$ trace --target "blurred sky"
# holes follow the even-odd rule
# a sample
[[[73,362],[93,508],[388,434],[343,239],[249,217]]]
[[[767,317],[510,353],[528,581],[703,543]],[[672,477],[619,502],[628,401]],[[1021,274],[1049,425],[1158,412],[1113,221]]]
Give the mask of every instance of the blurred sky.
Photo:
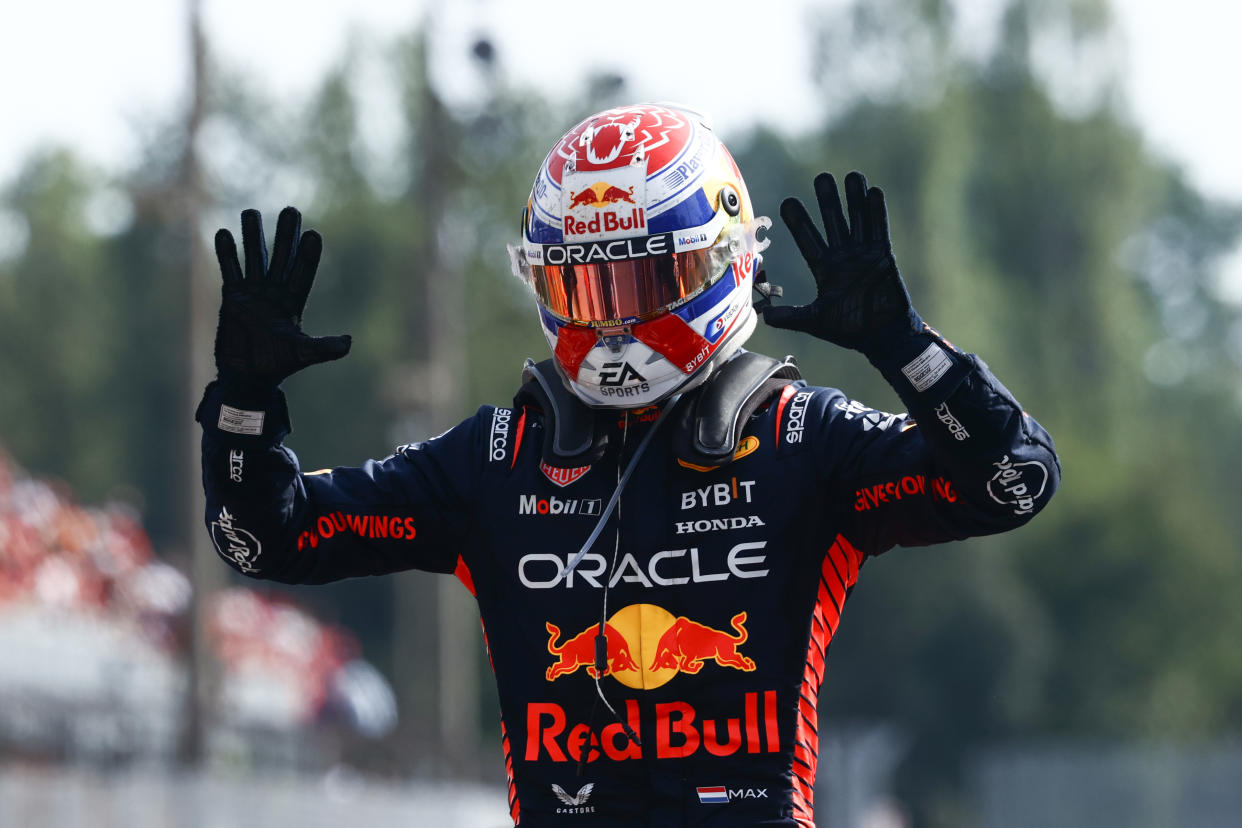
[[[717,0],[710,4],[663,0],[639,0],[601,5],[537,0],[459,0],[435,3],[430,0],[202,0],[209,38],[229,65],[248,67],[264,85],[292,97],[307,91],[323,69],[339,59],[350,31],[386,36],[409,29],[435,5],[437,74],[452,95],[469,96],[473,74],[464,56],[476,32],[488,31],[509,74],[553,96],[580,91],[587,68],[597,67],[625,74],[633,98],[679,100],[713,112],[724,135],[756,118],[790,129],[810,125],[821,113],[809,84],[808,9],[840,6],[843,0]],[[123,168],[139,144],[134,126],[151,113],[167,116],[183,101],[188,58],[184,19],[189,0],[110,0],[106,3],[42,0],[7,4],[0,33],[0,183],[12,177],[25,153],[52,140],[66,141],[107,168]],[[1158,149],[1186,166],[1201,190],[1242,202],[1242,163],[1238,162],[1237,84],[1242,64],[1236,40],[1242,25],[1242,4],[1209,0],[1114,0],[1121,28],[1120,50],[1131,110]],[[982,52],[999,0],[959,0],[964,14],[961,41]],[[376,133],[384,132],[383,104],[370,108]],[[1066,75],[1071,84],[1081,66]]]

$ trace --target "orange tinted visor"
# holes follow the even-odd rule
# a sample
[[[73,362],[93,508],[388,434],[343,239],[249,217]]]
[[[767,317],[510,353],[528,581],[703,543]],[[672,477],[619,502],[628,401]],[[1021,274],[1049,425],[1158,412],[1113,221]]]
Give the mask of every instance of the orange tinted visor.
[[[633,324],[679,306],[721,278],[734,258],[748,251],[758,253],[769,243],[755,236],[772,225],[766,216],[744,223],[728,219],[722,211],[712,223],[675,235],[671,233],[621,239],[542,245],[529,242],[509,247],[515,274],[529,284],[542,307],[566,322],[595,327]]]
[[[697,294],[721,275],[727,262],[714,255],[712,248],[609,262],[555,265],[531,265],[529,279],[539,301],[550,312],[570,322],[582,324],[613,322],[618,324],[642,318],[670,308]]]

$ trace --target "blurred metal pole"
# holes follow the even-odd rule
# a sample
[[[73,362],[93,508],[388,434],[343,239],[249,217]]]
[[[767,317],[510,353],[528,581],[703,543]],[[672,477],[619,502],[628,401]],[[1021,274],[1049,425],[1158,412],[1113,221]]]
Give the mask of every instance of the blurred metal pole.
[[[451,250],[446,224],[451,220],[453,191],[459,184],[454,173],[461,162],[453,156],[459,150],[454,139],[456,125],[427,78],[425,112],[433,117],[424,141],[428,175],[441,191],[431,225],[434,231],[428,243],[432,254],[423,282],[423,317],[428,343],[425,373],[435,432],[460,420],[464,396],[462,390],[467,370],[465,338],[465,293],[456,251]],[[459,775],[475,768],[480,736],[478,716],[478,666],[479,628],[477,604],[457,578],[441,578],[438,584],[439,674],[439,731],[440,753]]]
[[[457,578],[443,577],[438,584],[439,659],[439,738],[442,755],[460,776],[478,768],[477,754],[480,740],[478,655],[480,632],[477,603]],[[431,243],[438,251],[434,258],[436,268],[428,270],[424,284],[425,322],[430,342],[426,375],[435,413],[433,419],[438,434],[441,422],[448,425],[460,418],[463,400],[462,387],[466,374],[464,331],[464,277],[447,247],[444,229],[450,209],[437,214],[436,234]],[[447,145],[445,133],[439,132],[431,141],[433,158],[454,151]]]
[[[413,259],[418,270],[412,274],[408,319],[411,329],[406,376],[402,380],[411,385],[403,398],[399,420],[427,432],[410,435],[410,439],[427,439],[460,421],[463,402],[462,386],[466,375],[463,278],[445,238],[458,176],[456,123],[437,95],[430,80],[427,30],[431,23],[425,23],[419,41],[418,139],[413,143],[414,162],[413,213],[422,218],[422,230]],[[456,578],[441,577],[428,597],[423,581],[403,579],[398,587],[394,637],[396,677],[407,718],[419,698],[435,702],[421,709],[436,712],[431,734],[437,766],[456,775],[469,773],[479,765],[478,664],[479,634],[477,605]],[[428,658],[427,622],[437,630],[433,661]],[[438,667],[433,678],[418,667],[433,663]],[[433,597],[434,613],[419,604]]]
[[[187,391],[187,405],[183,415],[188,426],[183,467],[186,509],[185,544],[191,555],[191,580],[193,591],[190,609],[192,626],[191,647],[185,692],[185,719],[179,753],[183,765],[201,764],[206,755],[205,737],[218,677],[206,641],[206,611],[213,594],[224,584],[225,573],[200,522],[205,506],[200,473],[200,430],[190,417],[210,377],[215,304],[210,290],[213,280],[201,229],[206,196],[197,143],[206,108],[206,48],[201,19],[201,0],[188,0],[188,29],[191,56],[190,99],[186,117],[180,186],[178,196],[187,262],[187,331],[185,339]]]

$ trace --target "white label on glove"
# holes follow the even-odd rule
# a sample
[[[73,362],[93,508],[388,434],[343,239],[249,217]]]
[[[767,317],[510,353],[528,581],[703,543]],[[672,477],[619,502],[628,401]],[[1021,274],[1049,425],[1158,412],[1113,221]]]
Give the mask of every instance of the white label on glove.
[[[251,411],[233,408],[222,404],[217,425],[220,430],[242,435],[258,436],[262,434],[265,415],[265,411]]]
[[[902,372],[918,392],[922,392],[931,387],[951,369],[953,362],[947,353],[937,343],[933,343],[912,361],[902,368]]]

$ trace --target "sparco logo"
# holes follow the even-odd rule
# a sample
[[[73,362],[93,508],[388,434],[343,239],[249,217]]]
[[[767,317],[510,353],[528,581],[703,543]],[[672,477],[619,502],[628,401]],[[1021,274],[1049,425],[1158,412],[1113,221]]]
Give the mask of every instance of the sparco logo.
[[[812,395],[811,391],[803,391],[796,394],[791,400],[785,437],[787,443],[796,444],[802,442],[807,405]]]
[[[508,409],[497,408],[494,412],[491,426],[489,446],[489,456],[491,461],[501,461],[506,457],[512,411]]]
[[[243,475],[244,455],[242,451],[234,449],[230,450],[229,459],[229,475],[232,482],[241,484],[243,481]]]
[[[948,430],[957,441],[963,441],[968,439],[970,435],[967,431],[950,411],[946,402],[936,407],[934,411],[941,423],[945,425]]]
[[[255,573],[259,571],[255,564],[261,552],[261,544],[252,533],[234,525],[234,517],[223,507],[216,521],[211,524],[211,537],[218,552],[223,558],[236,564],[238,569],[246,573]]]
[[[571,515],[598,516],[602,509],[602,499],[563,499],[552,496],[548,498],[539,498],[535,495],[519,495],[519,515]]]
[[[996,503],[1015,506],[1014,515],[1033,514],[1035,502],[1042,494],[1048,479],[1047,468],[1040,461],[1031,461],[1015,463],[1007,455],[993,464],[998,470],[987,484],[988,493]]]

